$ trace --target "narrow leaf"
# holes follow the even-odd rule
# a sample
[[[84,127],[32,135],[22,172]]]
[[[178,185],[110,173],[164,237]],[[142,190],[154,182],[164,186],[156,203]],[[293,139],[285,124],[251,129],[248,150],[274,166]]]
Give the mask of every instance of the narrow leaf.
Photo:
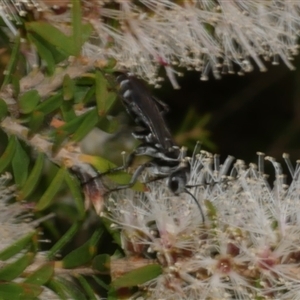
[[[110,134],[115,132],[118,128],[119,123],[116,118],[110,119],[109,119],[106,117],[102,117],[98,123],[98,127],[102,130]]]
[[[30,117],[30,119],[28,125],[28,126],[30,130],[29,135],[31,135],[39,131],[40,130],[44,120],[45,116],[43,112],[36,110],[34,111],[33,111]]]
[[[95,109],[93,109],[93,110],[87,113],[84,119],[77,130],[75,132],[72,137],[72,141],[77,142],[78,142],[81,140],[95,127],[99,120],[97,113]]]
[[[85,95],[83,99],[81,101],[82,104],[85,104],[91,101],[92,100],[93,100],[95,93],[95,91],[96,89],[94,85],[90,87],[88,91]]]
[[[61,92],[57,92],[55,95],[49,98],[45,101],[39,104],[36,108],[36,110],[41,112],[45,114],[46,115],[54,111],[60,107],[63,102],[62,94]]]
[[[112,106],[116,99],[116,94],[111,92],[108,92],[107,80],[100,71],[96,71],[95,77],[96,83],[96,100],[98,112],[99,116],[105,116],[109,110]]]
[[[77,275],[76,277],[80,283],[85,292],[85,293],[87,296],[89,300],[97,300],[97,297],[96,297],[94,292],[90,285],[84,277],[80,275]]]
[[[81,13],[82,9],[81,8],[80,1],[78,0],[73,0],[72,3],[72,19],[73,39],[73,43],[75,55],[79,55],[80,53],[83,42],[82,41],[82,17]]]
[[[89,240],[81,246],[70,253],[62,260],[63,266],[65,268],[74,268],[90,262],[96,253],[97,248],[96,247],[97,244],[103,233],[103,228],[98,228],[100,229],[97,229]]]
[[[130,272],[129,273],[118,278],[112,282],[112,286],[117,289],[123,287],[130,287],[139,285],[144,283],[157,277],[161,274],[162,274],[162,269],[160,265],[156,264],[151,264],[153,265],[148,265],[144,267],[139,268]]]
[[[110,256],[107,254],[100,254],[102,255],[98,255],[93,259],[92,268],[102,273],[103,274],[109,274],[110,270]]]
[[[5,150],[0,159],[0,173],[2,173],[11,162],[12,159],[15,153],[15,150],[17,145],[17,141],[15,137],[13,136],[12,135],[9,139],[9,142]]]
[[[67,124],[77,119],[77,117],[73,107],[72,103],[71,103],[64,101],[60,108],[63,118],[64,121],[68,123],[65,124]],[[66,125],[64,125],[59,128],[68,128],[68,126]]]
[[[102,280],[98,277],[96,276],[92,276],[92,277],[99,285],[100,286],[106,290],[110,289],[109,288],[109,286]]]
[[[64,77],[63,82],[63,99],[67,101],[70,100],[74,97],[75,89],[75,84],[73,80],[72,80],[68,74],[67,73]]]
[[[115,243],[121,247],[122,247],[121,239],[120,235],[120,231],[118,230],[116,230],[111,227],[112,223],[112,221],[104,217],[101,218],[103,225],[104,225],[106,229],[112,237]]]
[[[51,51],[39,40],[41,39],[36,38],[34,34],[30,34],[29,32],[28,36],[29,40],[36,46],[38,53],[42,59],[43,60],[46,62],[47,68],[49,75],[53,75],[53,74],[55,70],[55,61]]]
[[[67,133],[70,134],[74,133],[80,125],[85,118],[87,113],[84,114],[77,117],[76,116],[72,116],[68,118],[66,114],[67,112],[66,110],[64,113],[64,120],[68,121],[67,122],[67,123],[57,129],[57,131],[62,131]],[[67,118],[71,120],[66,120]]]
[[[19,258],[19,259],[12,263],[7,265],[0,269],[0,280],[3,280],[10,281],[14,279],[22,273],[29,264],[33,261],[34,255],[33,253],[28,253],[23,256]]]
[[[66,292],[66,295],[68,295],[68,300],[70,299],[75,300],[89,300],[74,283],[62,277],[59,277],[59,283],[64,291]],[[56,283],[58,283],[57,281]]]
[[[53,144],[52,151],[54,153],[58,152],[60,150],[63,143],[65,141],[69,134],[67,132],[63,131],[60,128],[56,130],[55,133],[53,140]]]
[[[2,99],[0,97],[0,120],[2,120],[7,114],[8,110],[6,102]]]
[[[58,241],[48,252],[47,257],[49,260],[53,259],[57,252],[61,250],[75,235],[81,227],[82,223],[83,222],[77,221],[79,222],[75,222],[68,230]],[[1,259],[1,255],[0,257]]]
[[[18,60],[20,57],[20,41],[21,39],[19,35],[17,35],[15,39],[14,47],[13,48],[12,53],[11,53],[9,62],[5,71],[5,76],[3,82],[2,87],[10,83],[11,81],[12,74],[14,73]]]
[[[39,21],[37,22],[31,22],[26,24],[26,27],[29,32],[35,32],[48,42],[53,45],[60,51],[64,53],[64,54],[68,56],[72,55],[76,55],[76,52],[73,45],[73,38],[64,34],[60,30],[46,22]]]
[[[0,260],[4,261],[12,257],[18,253],[22,250],[27,248],[27,247],[31,242],[33,238],[33,236],[37,233],[34,231],[19,240],[15,242],[11,245],[0,252]]]
[[[65,179],[68,186],[75,202],[79,215],[79,219],[81,220],[83,219],[85,215],[85,211],[84,202],[82,191],[80,184],[75,178],[68,173],[66,173],[66,175]]]
[[[36,299],[37,296],[40,295],[43,290],[41,287],[34,285],[30,284],[16,283],[12,282],[10,283],[0,283],[0,299],[3,300],[31,300]]]
[[[30,90],[22,95],[20,98],[18,103],[20,108],[21,113],[26,114],[27,114],[33,111],[36,107],[40,100],[40,97],[37,91],[35,90]]]
[[[40,200],[37,204],[35,208],[38,211],[44,210],[46,208],[50,205],[52,200],[59,190],[63,182],[65,177],[66,171],[64,168],[61,168],[57,173],[56,175],[47,189],[43,195]]]
[[[16,143],[16,147],[13,159],[12,160],[12,165],[14,178],[17,185],[21,187],[23,186],[28,176],[29,157],[23,148],[21,144],[17,141]]]
[[[27,180],[22,188],[19,193],[18,198],[19,200],[24,199],[30,195],[34,190],[38,184],[41,177],[41,175],[43,168],[44,161],[45,157],[43,153],[39,153],[34,166]]]
[[[28,283],[38,285],[40,286],[46,284],[49,280],[54,274],[54,264],[52,263],[47,263],[28,276],[24,283]]]
[[[67,300],[70,298],[67,296],[66,289],[65,285],[58,281],[59,280],[53,279],[47,283],[47,287],[53,291],[58,295],[61,300]]]

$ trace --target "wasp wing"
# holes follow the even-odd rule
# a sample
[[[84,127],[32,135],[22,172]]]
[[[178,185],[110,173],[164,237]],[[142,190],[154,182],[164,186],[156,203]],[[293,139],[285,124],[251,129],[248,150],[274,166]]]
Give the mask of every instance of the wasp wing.
[[[162,114],[167,111],[167,105],[152,96],[145,84],[140,80],[130,75],[123,74],[118,77],[121,87],[122,98],[125,106],[128,112],[134,119],[137,124],[144,128],[149,130],[155,142],[161,146],[165,151],[169,151],[175,144],[174,143],[171,135],[163,117]]]

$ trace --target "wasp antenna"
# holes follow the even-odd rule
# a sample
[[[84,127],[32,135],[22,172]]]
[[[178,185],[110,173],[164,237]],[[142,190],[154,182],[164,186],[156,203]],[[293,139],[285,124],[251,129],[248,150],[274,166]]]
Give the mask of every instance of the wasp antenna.
[[[200,204],[199,203],[195,197],[191,192],[186,189],[185,188],[185,192],[190,195],[198,207],[200,211],[203,222],[203,224],[205,223],[205,219],[203,211]]]

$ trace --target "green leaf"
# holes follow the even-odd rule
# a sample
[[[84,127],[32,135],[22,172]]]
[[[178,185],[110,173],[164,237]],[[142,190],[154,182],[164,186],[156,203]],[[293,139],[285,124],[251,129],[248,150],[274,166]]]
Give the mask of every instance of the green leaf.
[[[68,36],[61,32],[60,30],[46,22],[39,21],[37,22],[31,22],[26,24],[27,31],[36,33],[48,42],[53,45],[60,51],[66,55],[69,56],[71,55],[75,56],[76,54],[76,49],[74,49],[73,42],[73,37]]]
[[[101,173],[106,172],[115,167],[116,167],[116,165],[108,160],[102,157],[98,156],[85,155],[81,155],[82,162],[84,162],[90,164],[97,169]]]
[[[63,101],[62,94],[61,92],[57,92],[55,95],[49,98],[45,101],[39,104],[36,108],[36,110],[41,112],[47,115],[52,112],[59,108],[62,105]]]
[[[30,117],[29,121],[28,126],[30,130],[29,135],[31,135],[39,131],[40,131],[42,125],[45,117],[44,113],[40,111],[36,110],[35,111],[34,110],[30,116]]]
[[[33,111],[36,107],[40,100],[40,97],[37,91],[35,90],[31,90],[29,91],[24,93],[20,98],[18,103],[20,108],[21,113],[26,114],[27,114]]]
[[[12,160],[12,165],[14,177],[16,184],[21,187],[23,186],[28,176],[29,157],[19,142],[17,140],[16,144],[16,147],[13,159]]]
[[[20,57],[20,42],[21,40],[20,35],[17,35],[15,39],[14,47],[13,47],[9,62],[5,71],[5,76],[3,82],[2,87],[10,83],[12,75],[16,68],[17,63]]]
[[[204,201],[205,206],[207,210],[207,214],[210,220],[212,221],[216,221],[217,219],[217,210],[213,203],[210,200],[206,199]]]
[[[96,254],[97,250],[96,246],[104,231],[103,228],[100,228],[96,230],[92,236],[88,241],[78,248],[74,250],[66,256],[64,258],[62,261],[64,269],[65,268],[74,268],[85,264],[91,261],[95,254]]]
[[[7,167],[10,163],[13,157],[14,157],[15,151],[17,144],[17,139],[13,136],[12,135],[9,139],[9,142],[5,150],[0,159],[0,173],[2,173]]]
[[[26,283],[38,285],[40,286],[46,284],[54,274],[54,263],[51,262],[50,264],[50,262],[46,264],[37,269],[37,270],[28,276],[24,283]]]
[[[73,224],[67,231],[58,241],[48,252],[47,254],[47,258],[50,260],[54,258],[57,252],[61,250],[75,235],[81,227],[82,223],[83,222],[79,221],[74,223]]]
[[[56,279],[52,279],[47,283],[47,287],[56,293],[60,298],[60,299],[64,300],[68,300],[70,298],[67,296],[66,289],[65,285],[60,282]]]
[[[18,240],[0,252],[0,260],[4,261],[12,257],[18,253],[22,250],[27,248],[27,247],[32,241],[32,240],[36,233],[34,230],[33,232]]]
[[[96,89],[94,85],[92,86],[91,86],[87,92],[84,97],[81,101],[82,104],[85,104],[91,101],[91,100],[95,100],[93,99],[95,94]]]
[[[104,217],[101,218],[103,224],[110,235],[113,239],[116,244],[120,247],[122,247],[121,239],[120,235],[120,231],[112,228],[112,221]]]
[[[82,37],[82,20],[80,0],[73,0],[72,3],[72,20],[73,38],[74,50],[76,54],[74,55],[79,55],[83,44]]]
[[[108,119],[107,117],[102,117],[98,123],[98,127],[102,130],[110,134],[115,132],[118,128],[119,123],[117,119],[116,118],[112,119]]]
[[[7,106],[6,102],[2,99],[0,97],[0,120],[1,120],[6,116],[7,116],[8,109]]]
[[[61,298],[62,299],[66,299],[65,297],[68,296],[67,299],[77,300],[90,300],[86,298],[86,297],[79,289],[74,283],[67,280],[65,278],[59,277],[58,280],[53,281],[52,279],[51,284],[51,288],[55,287],[54,288],[57,294],[58,293]]]
[[[18,198],[20,200],[27,198],[34,190],[38,184],[41,177],[42,172],[44,163],[45,157],[43,153],[39,153],[34,166],[27,180],[24,185],[21,189],[19,193]]]
[[[117,94],[114,92],[108,92],[107,96],[105,100],[105,105],[104,109],[106,110],[102,111],[99,111],[99,114],[102,115],[106,115],[110,109],[111,109],[117,98]]]
[[[78,180],[73,176],[72,176],[68,173],[66,173],[66,175],[65,179],[68,186],[75,202],[79,215],[79,219],[81,220],[84,218],[85,214],[84,200],[83,198],[82,189]]]
[[[94,109],[89,112],[85,114],[85,117],[81,123],[79,127],[75,132],[72,137],[72,141],[77,142],[78,142],[81,140],[95,127],[99,120],[97,113],[95,109]]]
[[[10,281],[14,279],[20,275],[28,266],[33,260],[34,256],[34,254],[33,253],[26,253],[25,255],[19,258],[19,259],[12,263],[7,265],[0,269],[0,280],[3,280]]]
[[[116,93],[108,92],[107,80],[99,70],[97,70],[95,75],[96,85],[96,100],[98,112],[99,116],[105,116],[114,103],[116,99],[117,98]]]
[[[96,276],[92,276],[92,277],[98,284],[99,285],[106,290],[110,289],[109,288],[109,286],[102,280],[98,277]]]
[[[58,128],[55,132],[53,142],[52,152],[55,154],[56,153],[60,150],[63,143],[69,135],[68,132],[63,131]]]
[[[116,68],[115,67],[117,63],[117,61],[113,58],[109,58],[106,62],[105,66],[101,69],[106,73],[111,73],[109,74],[116,72]]]
[[[46,208],[50,205],[52,200],[59,190],[65,178],[66,172],[67,171],[63,168],[59,169],[59,170],[49,186],[43,195],[40,200],[36,205],[35,207],[36,211],[40,211],[45,209]]]
[[[90,285],[84,277],[80,275],[77,275],[76,277],[80,283],[85,292],[85,293],[87,296],[89,300],[97,300],[98,298],[96,297],[94,292]]]
[[[142,267],[138,268],[118,278],[111,283],[114,288],[118,289],[122,287],[131,287],[139,285],[144,283],[157,277],[162,274],[162,269],[160,265],[156,264],[151,264],[153,265],[149,265]]]
[[[42,59],[43,60],[46,62],[47,68],[49,75],[53,75],[55,70],[55,61],[52,53],[50,49],[38,38],[33,34],[28,33],[28,39],[36,46],[38,53]]]
[[[80,129],[81,124],[84,122],[85,118],[89,118],[90,115],[94,115],[93,114],[90,110],[90,112],[86,112],[86,113],[77,117],[72,117],[71,120],[62,126],[58,127],[56,131],[56,139],[59,138],[60,134],[62,136],[67,136],[73,134],[79,127]],[[81,132],[79,132],[78,137],[80,133]],[[86,124],[85,126],[87,126]]]
[[[77,0],[73,0],[72,3],[72,17],[73,41],[73,45],[75,53],[75,55],[80,55],[81,49],[86,40],[91,36],[93,29],[92,25],[90,24],[82,24],[82,12],[81,1]]]
[[[85,162],[92,165],[94,167],[101,173],[104,173],[115,167],[116,167],[116,165],[102,157],[96,156],[85,155],[81,155],[81,158],[82,162]],[[106,176],[115,182],[119,184],[126,184],[130,181],[131,177],[128,173],[121,171],[116,172],[108,173],[104,176]],[[132,188],[133,189],[137,191],[142,191],[140,192],[146,191],[146,185],[142,183],[137,181]]]
[[[73,81],[67,73],[64,77],[63,82],[63,99],[67,101],[71,100],[74,96],[75,90],[75,86],[74,79]]]
[[[67,123],[59,128],[68,128],[67,124],[68,124],[74,120],[75,120],[79,117],[77,117],[73,107],[72,103],[71,103],[64,101],[60,108],[62,114],[63,120]]]
[[[16,283],[12,282],[10,283],[0,283],[0,299],[3,300],[32,300],[36,299],[37,296],[40,295],[43,290],[41,287],[34,285],[30,284]]]
[[[92,264],[92,268],[102,273],[103,274],[109,274],[110,270],[110,256],[107,254],[100,254],[102,255],[97,255],[93,260]]]
[[[81,48],[83,44],[90,38],[92,34],[94,29],[92,25],[88,23],[84,24],[82,24],[82,35],[81,44],[82,42]]]

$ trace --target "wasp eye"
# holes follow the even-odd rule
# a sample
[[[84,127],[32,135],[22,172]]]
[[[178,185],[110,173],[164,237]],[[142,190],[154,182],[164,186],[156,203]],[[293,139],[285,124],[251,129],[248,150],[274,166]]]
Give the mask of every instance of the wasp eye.
[[[178,192],[179,184],[178,179],[175,177],[171,177],[168,182],[169,189],[174,193],[176,194]]]

